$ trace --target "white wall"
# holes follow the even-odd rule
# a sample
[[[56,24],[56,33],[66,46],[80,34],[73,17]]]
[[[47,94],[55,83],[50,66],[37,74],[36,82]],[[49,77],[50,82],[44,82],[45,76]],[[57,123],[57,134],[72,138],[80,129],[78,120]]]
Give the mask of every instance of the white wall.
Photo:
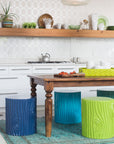
[[[49,52],[51,54],[51,58],[54,59],[58,59],[56,58],[68,60],[74,56],[79,57],[84,60],[89,60],[96,61],[96,62],[100,60],[105,61],[109,61],[114,62],[114,39],[89,38],[37,38],[27,37],[21,38],[17,37],[6,37],[2,38],[1,36],[0,41],[0,62],[9,62],[18,60],[23,62],[29,59],[29,60],[36,59],[40,57],[41,53]],[[23,25],[22,24],[22,23],[27,22],[37,22],[38,17],[43,14],[47,13],[51,14],[54,20],[54,24],[59,23],[63,24],[64,23],[68,25],[71,24],[78,24],[84,19],[88,18],[88,14],[89,15],[94,12],[105,16],[109,19],[109,25],[113,25],[114,23],[114,15],[113,17],[114,10],[113,5],[114,7],[114,0],[90,0],[90,4],[83,6],[67,6],[62,4],[60,0],[10,0],[11,4],[11,12],[15,13],[19,16],[19,20],[15,20],[15,24]],[[7,1],[7,4],[9,0],[0,0],[0,2],[4,5]],[[2,9],[0,6],[0,13],[2,13]]]

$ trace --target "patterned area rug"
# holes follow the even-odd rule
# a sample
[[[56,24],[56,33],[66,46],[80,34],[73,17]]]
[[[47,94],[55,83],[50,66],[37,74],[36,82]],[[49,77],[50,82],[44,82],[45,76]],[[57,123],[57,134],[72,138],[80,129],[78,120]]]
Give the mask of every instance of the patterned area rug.
[[[45,137],[45,122],[44,118],[38,118],[37,123],[37,133],[29,136],[11,136],[6,134],[5,131],[5,122],[4,120],[0,120],[0,130],[1,134],[4,138],[8,144],[57,144],[55,143],[60,144],[114,144],[114,138],[101,140],[98,140],[86,138],[82,136],[81,135],[81,124],[68,125],[58,124],[53,121],[52,127],[52,134],[51,138],[49,138]]]

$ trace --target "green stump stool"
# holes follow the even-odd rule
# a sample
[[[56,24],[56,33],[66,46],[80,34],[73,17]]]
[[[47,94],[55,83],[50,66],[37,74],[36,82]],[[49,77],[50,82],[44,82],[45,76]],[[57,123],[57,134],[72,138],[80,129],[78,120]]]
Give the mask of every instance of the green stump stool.
[[[89,138],[98,139],[106,139],[114,137],[113,128],[113,116],[114,110],[113,108],[114,100],[110,98],[102,97],[89,97],[87,98],[83,98],[82,101],[82,135]]]
[[[109,97],[114,99],[114,89],[99,89],[101,90],[97,90],[97,96],[100,97]]]

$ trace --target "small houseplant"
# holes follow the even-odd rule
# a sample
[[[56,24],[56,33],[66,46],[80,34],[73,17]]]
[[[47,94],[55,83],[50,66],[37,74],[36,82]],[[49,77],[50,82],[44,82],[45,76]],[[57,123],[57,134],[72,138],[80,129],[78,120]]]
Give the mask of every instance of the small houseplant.
[[[8,12],[10,11],[10,2],[8,6],[3,6],[1,3],[1,6],[3,10],[4,13],[2,14],[0,14],[1,17],[0,20],[2,23],[2,27],[6,27],[9,28],[13,27],[13,19],[14,17],[17,18],[17,15],[13,13]]]

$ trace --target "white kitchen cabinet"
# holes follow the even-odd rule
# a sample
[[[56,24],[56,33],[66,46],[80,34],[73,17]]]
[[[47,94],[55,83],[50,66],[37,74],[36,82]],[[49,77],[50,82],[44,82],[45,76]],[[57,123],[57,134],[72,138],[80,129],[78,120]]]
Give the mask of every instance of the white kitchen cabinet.
[[[51,74],[58,73],[62,71],[70,72],[76,70],[74,71],[78,72],[79,66],[77,65],[75,66],[74,64],[69,65],[65,64],[57,65],[52,65],[44,64],[46,65],[41,64],[43,65],[35,65],[15,66],[0,66],[0,107],[4,107],[5,105],[5,97],[10,96],[14,96],[18,98],[18,97],[23,96],[23,98],[28,97],[30,98],[31,89],[30,84],[30,78],[26,76],[28,75],[33,74],[39,74],[37,75],[46,74]],[[44,87],[38,85],[37,88],[37,104],[40,105],[44,105],[45,101],[45,94]],[[54,96],[52,99],[54,100]],[[51,93],[54,94],[54,93],[55,92]],[[80,66],[83,67],[85,66]],[[60,87],[59,89],[61,89]],[[66,89],[68,89],[67,87]]]
[[[1,67],[0,68],[0,76],[3,75],[8,75],[8,67],[3,66]]]
[[[30,94],[28,90],[26,89],[24,90],[20,89],[22,90],[18,89],[3,89],[5,90],[0,90],[0,107],[5,107],[5,99],[8,98],[16,98],[17,99],[21,97],[22,98],[30,98]]]
[[[16,66],[12,67],[9,67],[9,75],[22,75],[31,74],[32,72],[32,70],[30,66]]]
[[[74,66],[57,66],[56,68],[55,66],[54,73],[58,73],[62,71],[69,72],[67,73],[74,71],[76,71],[76,67]]]
[[[52,66],[33,66],[32,71],[33,74],[37,74],[36,73],[40,75],[41,74],[53,74],[54,72],[54,67]]]

